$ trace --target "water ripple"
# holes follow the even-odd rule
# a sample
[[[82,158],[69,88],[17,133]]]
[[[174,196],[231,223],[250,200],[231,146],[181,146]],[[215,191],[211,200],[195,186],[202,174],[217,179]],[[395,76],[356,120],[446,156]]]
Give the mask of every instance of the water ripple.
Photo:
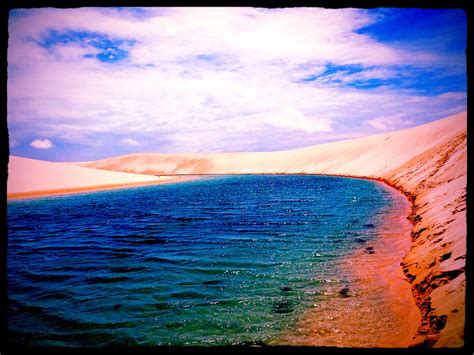
[[[368,181],[341,178],[310,176],[235,176],[211,178],[174,185],[164,185],[12,202],[8,202],[8,303],[9,341],[16,344],[74,346],[186,344],[264,344],[295,328],[300,314],[324,297],[328,286],[346,282],[338,273],[337,262],[349,252],[374,238],[381,217],[379,213],[390,203],[390,197],[378,184]]]

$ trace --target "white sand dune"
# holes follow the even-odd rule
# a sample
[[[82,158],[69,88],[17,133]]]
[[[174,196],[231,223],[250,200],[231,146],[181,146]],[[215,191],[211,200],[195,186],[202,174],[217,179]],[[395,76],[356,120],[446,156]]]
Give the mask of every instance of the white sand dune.
[[[148,175],[133,174],[82,167],[61,163],[42,161],[19,157],[10,156],[7,185],[7,193],[9,198],[16,197],[23,197],[73,192],[98,189],[106,187],[110,188],[114,187],[127,186],[146,183],[157,183],[166,179]]]
[[[410,218],[414,224],[411,249],[403,260],[402,267],[412,286],[413,295],[422,315],[422,319],[415,342],[424,342],[427,346],[446,347],[458,347],[464,344],[465,291],[466,221],[466,199],[467,170],[466,153],[467,113],[463,112],[431,123],[400,131],[287,151],[258,153],[180,154],[169,155],[152,153],[126,155],[92,162],[71,163],[83,168],[94,168],[132,174],[148,174],[152,175],[183,174],[299,173],[339,175],[380,179],[404,192],[413,202],[413,210]],[[41,185],[42,175],[27,175],[22,185],[15,182],[9,185],[8,192],[21,191],[33,184],[38,188],[54,187],[62,182],[50,180]],[[22,172],[16,171],[17,158],[13,158],[11,168],[13,179],[21,179]]]
[[[120,156],[92,162],[76,163],[77,165],[124,172],[147,174],[206,174],[210,173],[225,174],[254,173],[285,173],[332,174],[381,177],[387,177],[397,169],[421,153],[445,143],[447,138],[465,131],[466,127],[466,112],[425,125],[405,130],[350,140],[319,145],[306,148],[279,152],[192,154],[170,154],[142,153]]]

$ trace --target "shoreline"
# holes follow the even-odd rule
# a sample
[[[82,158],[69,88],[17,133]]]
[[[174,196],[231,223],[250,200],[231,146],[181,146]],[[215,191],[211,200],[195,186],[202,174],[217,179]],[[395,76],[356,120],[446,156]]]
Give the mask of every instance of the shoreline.
[[[382,179],[372,179],[394,196],[393,202],[394,206],[390,206],[390,212],[382,215],[382,221],[380,226],[377,230],[377,236],[370,246],[375,253],[369,255],[365,245],[354,253],[354,258],[360,259],[360,264],[367,265],[372,261],[374,274],[370,276],[373,282],[380,284],[375,279],[382,279],[382,284],[388,293],[387,306],[392,308],[390,313],[394,316],[395,326],[393,331],[383,333],[382,338],[376,347],[399,348],[408,348],[417,345],[417,332],[421,319],[421,314],[412,291],[410,282],[403,270],[402,264],[411,247],[411,235],[414,226],[410,217],[414,210],[413,200],[405,192]],[[363,279],[364,273],[355,268],[355,274]]]
[[[338,265],[342,277],[347,279],[345,283],[332,285],[328,285],[324,295],[326,299],[314,304],[314,308],[308,309],[300,321],[298,335],[286,335],[277,343],[283,345],[311,346],[349,348],[408,348],[417,344],[417,330],[421,321],[420,311],[416,304],[410,283],[402,269],[402,261],[411,246],[412,223],[408,220],[414,204],[399,190],[380,181],[375,181],[393,196],[388,212],[381,213],[375,239],[364,241],[361,246],[349,252]],[[346,293],[340,293],[344,288]]]
[[[362,175],[338,174],[311,174],[371,180],[384,184],[404,195],[410,206],[409,213],[404,217],[411,223],[409,249],[401,258],[400,267],[411,288],[411,294],[420,315],[414,336],[405,346],[409,348],[460,348],[464,343],[465,299],[465,249],[460,249],[454,247],[459,241],[454,233],[459,233],[459,229],[466,229],[466,175],[462,173],[449,179],[445,183],[460,179],[464,188],[464,195],[459,195],[449,203],[445,200],[446,192],[442,195],[446,205],[442,205],[438,202],[432,203],[434,197],[440,198],[435,188],[444,182],[435,183],[439,179],[446,179],[444,168],[450,161],[450,157],[459,147],[462,140],[458,138],[444,149],[449,150],[441,159],[437,161],[432,173],[418,184],[409,180],[410,175],[418,180],[419,170],[423,171],[426,161],[414,168],[411,161],[397,174],[392,174],[386,177],[374,177]],[[432,177],[439,171],[443,171],[438,179]],[[464,218],[453,215],[464,211]],[[446,215],[441,217],[443,209],[451,212]],[[456,319],[447,325],[448,316]],[[463,160],[458,160],[450,163],[454,166]],[[445,233],[451,227],[453,232]],[[449,226],[453,221],[460,222]],[[422,185],[427,182],[427,188]],[[434,213],[434,219],[429,214]],[[446,299],[450,294],[452,299]]]
[[[408,313],[410,319],[404,324],[403,320],[399,320],[405,334],[402,340],[398,340],[392,336],[387,337],[383,342],[376,345],[379,347],[407,347],[415,345],[416,332],[418,327],[421,322],[420,311],[415,302],[415,296],[411,290],[409,281],[403,271],[402,266],[403,259],[407,256],[411,241],[409,237],[413,232],[413,221],[411,217],[415,214],[413,202],[414,198],[410,193],[382,178],[378,178],[335,174],[276,174],[278,175],[294,175],[331,176],[347,178],[363,179],[373,181],[382,185],[387,189],[392,189],[391,193],[398,193],[406,200],[409,207],[405,208],[401,215],[397,215],[400,211],[395,211],[396,217],[406,219],[412,222],[410,227],[405,234],[406,242],[408,249],[401,255],[397,255],[396,260],[397,270],[395,277],[404,280],[402,285],[396,278],[390,278],[395,281],[390,288],[390,297],[396,301],[391,304],[392,307],[398,308],[398,312],[407,307],[412,310],[404,313]],[[56,196],[66,195],[99,191],[104,191],[121,189],[162,184],[182,182],[197,179],[193,174],[180,174],[175,176],[171,176],[161,175],[160,178],[167,178],[166,180],[147,182],[143,182],[120,184],[114,184],[52,190],[28,192],[7,195],[7,200],[15,200]],[[380,247],[381,242],[377,240],[384,237],[380,231],[377,231],[378,235],[377,239],[372,244],[376,245],[377,253],[376,257],[378,258],[384,254],[386,258],[388,254],[386,249]],[[353,256],[349,256],[349,259],[365,257],[364,252],[364,245],[361,249],[356,251]],[[363,273],[355,273],[360,277],[364,277]],[[388,219],[395,217],[391,213],[388,217]],[[222,175],[242,175],[240,174],[219,174]],[[388,222],[382,222],[383,227]],[[350,347],[351,343],[343,346]],[[259,174],[245,174],[248,175],[261,175]],[[274,174],[260,174],[263,175],[276,175]],[[400,301],[400,294],[404,294],[403,295]],[[416,321],[413,320],[415,314]],[[349,264],[354,261],[348,261]],[[407,298],[407,289],[409,293]]]
[[[228,174],[201,174],[205,176],[211,175],[296,175],[329,176],[370,180],[384,185],[395,190],[408,201],[410,208],[397,217],[410,221],[411,225],[406,234],[412,237],[407,239],[407,243],[409,243],[409,248],[397,261],[399,271],[402,271],[401,276],[411,287],[411,301],[415,302],[417,315],[421,312],[421,322],[419,317],[415,328],[412,319],[409,333],[413,335],[409,340],[406,336],[400,347],[432,347],[434,335],[436,338],[440,331],[433,330],[433,325],[425,320],[432,315],[435,308],[431,307],[430,299],[425,297],[414,282],[417,274],[413,269],[413,264],[406,261],[413,257],[413,249],[416,248],[416,240],[422,232],[427,232],[431,228],[420,228],[420,205],[416,204],[418,195],[417,191],[409,192],[405,181],[399,182],[391,176],[387,179],[382,177],[360,176],[345,174],[315,173],[304,173],[252,174],[226,173]],[[101,185],[74,188],[38,191],[13,194],[7,195],[7,200],[13,200],[72,194],[99,191],[172,183],[177,183],[196,179],[200,178],[200,174],[182,174],[167,176],[163,173],[159,178],[168,177],[168,180],[138,182],[134,183]],[[393,343],[393,337],[389,342]],[[465,315],[461,314],[459,316],[463,317]],[[390,344],[385,347],[391,347]]]
[[[398,324],[390,329],[385,329],[374,336],[369,329],[360,329],[352,334],[347,331],[332,338],[325,338],[333,330],[320,332],[321,325],[314,321],[321,317],[312,315],[308,317],[310,324],[305,326],[313,332],[313,336],[303,341],[294,339],[282,344],[321,346],[354,347],[406,348],[415,346],[422,341],[416,341],[417,330],[421,322],[420,310],[417,306],[410,284],[402,268],[403,259],[407,256],[411,243],[410,236],[413,232],[413,221],[410,217],[414,216],[414,198],[410,193],[382,178],[329,174],[288,174],[284,173],[279,175],[332,176],[337,177],[370,180],[381,185],[392,194],[399,194],[394,199],[395,206],[390,206],[390,213],[381,215],[382,220],[378,229],[376,238],[370,242],[351,252],[346,256],[341,270],[355,278],[354,284],[351,283],[351,292],[369,292],[381,287],[387,292],[381,297],[383,305],[374,306],[374,300],[369,300],[368,305],[358,304],[352,313],[352,319],[354,323],[346,323],[356,327],[359,319],[361,309],[370,312],[371,308],[383,309],[391,308],[389,320]],[[198,179],[195,174],[181,174],[177,176],[158,176],[167,180],[120,184],[114,184],[30,192],[9,195],[7,200],[14,200],[83,193],[97,191],[104,191],[162,184],[183,182]],[[338,290],[334,289],[336,302],[344,302],[334,309],[347,309],[347,300],[351,299],[338,297]],[[368,254],[365,249],[369,246],[375,250],[375,254]],[[370,264],[370,270],[357,270],[357,266],[365,267]],[[393,230],[394,226],[397,232],[385,234],[385,230]],[[400,199],[405,200],[405,206],[400,209]],[[382,320],[374,321],[386,326],[386,318],[384,323]],[[405,224],[403,231],[399,228],[404,220]],[[248,175],[276,175],[274,174],[244,174]],[[243,174],[219,174],[231,176]],[[382,282],[376,282],[377,278],[385,280]],[[378,314],[373,314],[373,319],[377,319]],[[344,339],[344,343],[338,343],[339,339]],[[397,250],[394,254],[394,244]],[[325,337],[318,338],[323,333]],[[314,309],[308,311],[313,314]],[[368,333],[369,337],[364,338]]]
[[[405,300],[407,287],[411,295],[409,305],[413,312],[408,312],[409,318],[407,329],[407,334],[400,343],[400,348],[409,348],[423,346],[426,340],[421,337],[419,331],[422,326],[422,310],[417,299],[416,289],[414,288],[411,276],[407,269],[406,260],[413,246],[413,236],[415,232],[415,227],[419,217],[415,203],[416,198],[416,194],[410,193],[403,185],[394,183],[388,179],[380,177],[360,176],[345,174],[313,174],[313,175],[336,176],[340,177],[370,180],[382,184],[403,196],[408,203],[408,207],[400,218],[406,219],[410,223],[410,227],[407,232],[406,239],[408,247],[401,257],[398,258],[398,277],[402,277],[406,282],[406,287],[395,287],[391,289],[392,295],[395,299],[397,294],[401,291],[405,294]],[[405,307],[407,304],[399,303],[398,307]],[[414,321],[414,314],[416,314],[416,321]],[[394,338],[389,341],[393,342]]]
[[[94,185],[81,187],[60,189],[42,190],[27,192],[13,193],[7,194],[7,201],[29,199],[58,196],[70,195],[94,192],[116,190],[147,186],[184,182],[197,179],[196,177],[186,176],[169,177],[165,175],[161,175],[160,178],[166,177],[166,179],[155,181],[125,183],[101,185]]]

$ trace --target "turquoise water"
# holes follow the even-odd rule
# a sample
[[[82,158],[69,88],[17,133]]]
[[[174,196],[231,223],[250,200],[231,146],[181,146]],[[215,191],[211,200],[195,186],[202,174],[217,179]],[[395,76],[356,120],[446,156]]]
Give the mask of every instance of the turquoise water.
[[[8,202],[8,340],[14,344],[60,346],[147,345],[218,345],[260,343],[271,344],[294,330],[300,317],[307,308],[316,303],[328,283],[345,283],[344,276],[338,272],[337,263],[351,251],[374,238],[383,213],[389,208],[392,196],[384,187],[372,181],[322,176],[229,176],[203,179],[182,183]]]

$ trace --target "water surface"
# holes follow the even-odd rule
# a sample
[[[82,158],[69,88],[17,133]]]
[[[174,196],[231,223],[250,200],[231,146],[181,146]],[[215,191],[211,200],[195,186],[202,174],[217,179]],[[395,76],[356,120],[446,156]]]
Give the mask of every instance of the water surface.
[[[130,345],[222,345],[258,342],[272,344],[293,331],[304,311],[322,301],[327,285],[340,284],[342,288],[347,281],[338,269],[338,262],[363,243],[376,237],[375,230],[392,202],[391,194],[378,183],[365,180],[319,176],[228,176],[210,178],[183,183],[8,202],[8,340],[14,344],[75,346]]]

